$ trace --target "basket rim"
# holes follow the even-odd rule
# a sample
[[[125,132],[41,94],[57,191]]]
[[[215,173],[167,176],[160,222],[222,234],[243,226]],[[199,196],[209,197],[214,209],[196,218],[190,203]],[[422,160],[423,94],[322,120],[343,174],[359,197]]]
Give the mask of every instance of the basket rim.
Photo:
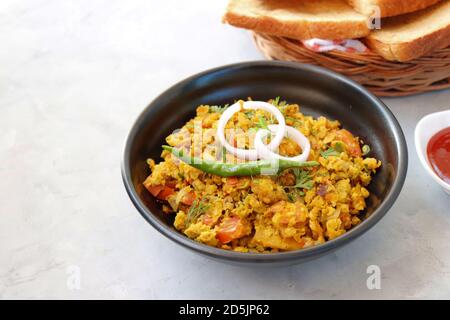
[[[349,77],[358,82],[377,95],[383,97],[392,97],[407,96],[450,88],[450,47],[439,49],[430,55],[406,62],[389,61],[374,52],[357,53],[353,52],[345,52],[334,50],[326,52],[316,52],[305,47],[300,40],[269,35],[255,32],[251,32],[254,43],[267,59],[273,60],[297,62],[320,66],[334,71]]]

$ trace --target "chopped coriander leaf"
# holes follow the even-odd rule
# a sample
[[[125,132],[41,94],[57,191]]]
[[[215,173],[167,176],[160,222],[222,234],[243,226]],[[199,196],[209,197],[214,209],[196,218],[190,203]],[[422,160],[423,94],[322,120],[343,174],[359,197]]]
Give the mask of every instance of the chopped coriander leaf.
[[[304,170],[300,170],[299,168],[295,168],[293,171],[296,178],[296,185],[293,187],[298,188],[312,189],[313,183],[311,176],[310,176],[308,171]]]
[[[300,198],[298,197],[303,197],[305,194],[302,190],[298,189],[293,189],[288,192],[289,191],[286,191],[286,195],[289,201],[293,203],[294,202],[295,202]]]
[[[289,116],[285,116],[285,119],[288,120],[292,121],[294,124],[298,124],[301,125],[302,123],[302,121],[296,118]]]
[[[251,120],[253,117],[255,113],[255,111],[253,110],[244,110],[244,114],[246,115],[247,119]]]
[[[272,103],[274,106],[278,106],[280,102],[280,96],[277,96],[272,102]]]
[[[229,106],[229,104],[227,104],[223,106],[213,105],[215,106],[209,106],[209,112],[214,113],[223,113]]]
[[[307,170],[302,170],[298,168],[296,168],[292,170],[292,171],[295,177],[295,185],[293,186],[286,186],[286,188],[297,189],[308,189],[308,190],[312,188],[314,183],[312,180],[312,178]],[[299,195],[304,195],[304,193],[300,190],[296,190]]]
[[[288,200],[291,202],[295,202],[295,198],[293,194],[291,193],[287,193]]]
[[[185,224],[188,226],[193,223],[196,222],[201,215],[206,212],[210,206],[209,204],[205,204],[203,199],[199,201],[195,200],[189,209],[186,217]]]
[[[322,157],[326,159],[330,156],[339,156],[340,154],[340,152],[339,152],[334,149],[330,147],[330,148],[325,151],[322,151],[321,153]]]
[[[270,131],[267,121],[265,117],[261,116],[259,116],[259,120],[255,128],[250,128],[251,132],[258,131],[258,129],[265,129]],[[270,140],[272,137],[272,133],[270,132],[269,133],[267,136]]]
[[[280,100],[280,96],[278,96],[274,99],[272,99],[272,104],[277,107],[282,107],[287,105],[287,102],[283,100],[283,101]]]
[[[259,118],[258,122],[256,126],[259,128],[263,129],[267,129],[268,131],[268,126],[267,121],[263,116],[259,116]]]

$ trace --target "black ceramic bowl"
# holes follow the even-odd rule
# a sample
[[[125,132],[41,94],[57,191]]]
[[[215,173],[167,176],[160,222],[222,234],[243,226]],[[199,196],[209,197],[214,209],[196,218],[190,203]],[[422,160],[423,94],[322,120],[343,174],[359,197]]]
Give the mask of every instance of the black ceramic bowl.
[[[236,64],[217,68],[195,75],[178,83],[157,97],[140,115],[133,126],[126,142],[122,166],[122,176],[127,192],[135,206],[144,218],[162,234],[184,247],[206,256],[224,261],[239,263],[276,264],[278,265],[303,262],[326,254],[350,242],[374,226],[386,213],[395,201],[403,185],[407,169],[407,148],[403,133],[396,119],[390,111],[382,102],[359,85],[345,77],[322,68],[294,63],[260,61]],[[363,222],[336,239],[317,246],[296,251],[269,254],[241,253],[214,248],[194,241],[175,230],[173,226],[173,215],[164,214],[160,206],[141,184],[149,174],[146,158],[160,159],[161,145],[165,143],[165,137],[194,116],[196,107],[201,104],[223,105],[247,97],[264,101],[278,96],[292,103],[298,103],[305,114],[339,120],[343,126],[361,138],[371,146],[371,155],[381,160],[383,164],[381,169],[375,175],[369,187],[371,194],[367,202],[367,208],[362,214]]]

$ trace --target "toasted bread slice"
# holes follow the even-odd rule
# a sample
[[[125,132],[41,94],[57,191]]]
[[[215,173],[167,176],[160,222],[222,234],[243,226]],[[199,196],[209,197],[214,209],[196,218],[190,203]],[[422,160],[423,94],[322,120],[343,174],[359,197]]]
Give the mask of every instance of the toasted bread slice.
[[[304,40],[313,38],[332,39],[347,39],[365,37],[370,32],[367,22],[367,17],[357,12],[343,0],[230,0],[227,10],[222,20],[234,26],[253,30],[258,32]]]
[[[386,59],[393,61],[408,61],[428,54],[438,49],[450,46],[450,0],[445,0],[435,5],[420,11],[400,16],[383,19],[381,25],[381,29],[372,32],[365,40],[368,46]]]
[[[399,15],[417,11],[423,9],[439,2],[441,0],[346,0],[352,6],[359,12],[368,16],[379,13],[381,17],[387,17]]]

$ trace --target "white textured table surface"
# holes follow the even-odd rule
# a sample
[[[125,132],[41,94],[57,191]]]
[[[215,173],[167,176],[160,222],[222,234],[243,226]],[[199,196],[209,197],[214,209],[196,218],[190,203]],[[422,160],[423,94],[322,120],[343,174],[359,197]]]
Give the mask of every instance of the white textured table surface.
[[[194,254],[169,241],[148,225],[133,207],[123,188],[119,169],[123,142],[133,121],[150,100],[173,83],[201,70],[229,63],[262,58],[253,45],[247,33],[221,24],[219,20],[226,1],[197,0],[193,1],[103,0],[64,1],[50,0],[1,0],[0,8],[0,298],[354,298],[450,298],[450,200],[420,167],[413,145],[413,132],[416,122],[427,113],[450,108],[450,91],[385,101],[399,119],[408,141],[410,165],[404,189],[392,209],[380,223],[361,238],[335,253],[306,264],[286,268],[260,269],[231,266],[211,261]],[[367,290],[368,265],[379,265],[382,277],[381,290]],[[79,270],[80,288],[70,286]]]

